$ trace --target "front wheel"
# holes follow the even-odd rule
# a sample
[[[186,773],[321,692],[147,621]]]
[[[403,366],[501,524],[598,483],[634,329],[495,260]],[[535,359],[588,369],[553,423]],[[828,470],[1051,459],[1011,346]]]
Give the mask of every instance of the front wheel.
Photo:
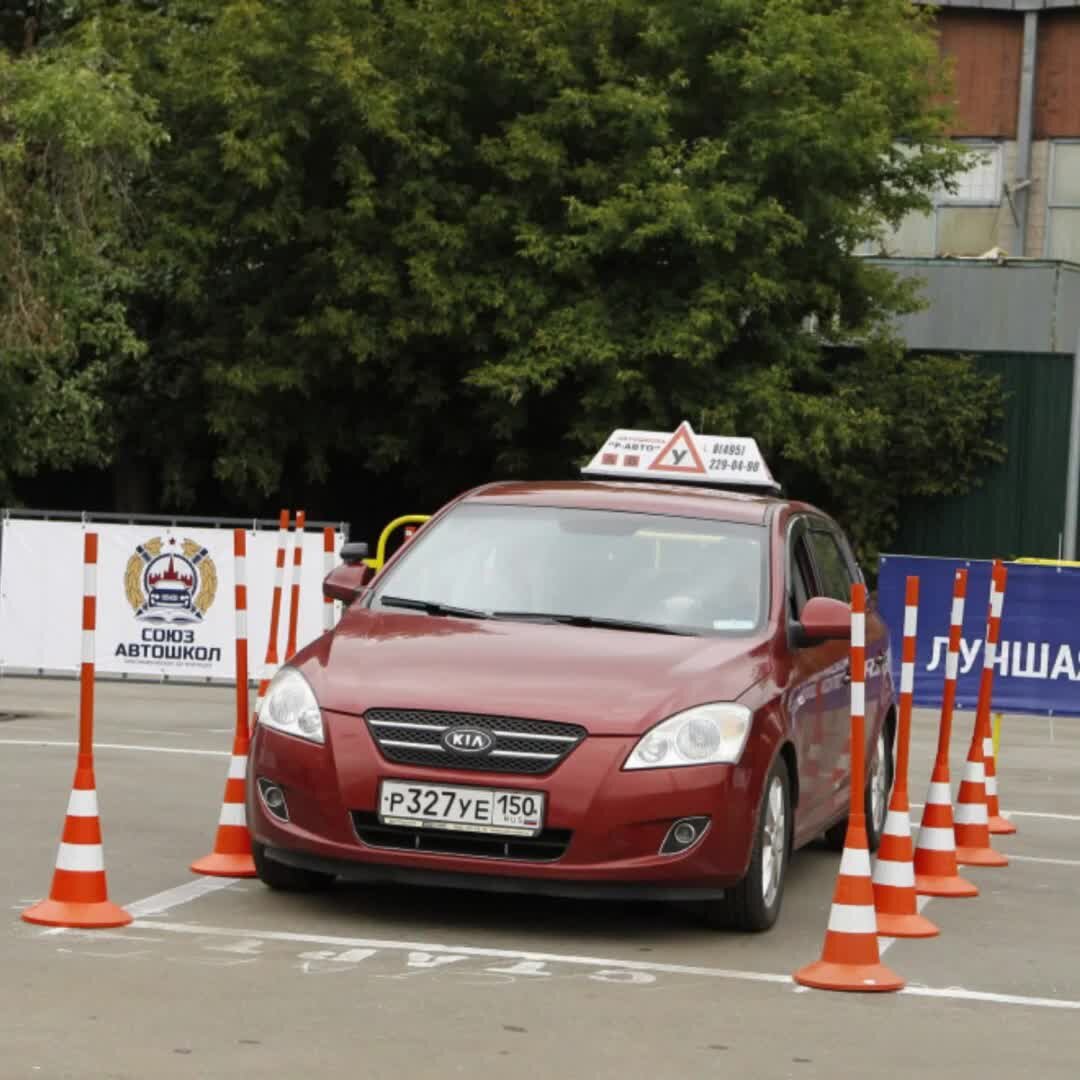
[[[879,733],[868,771],[864,795],[864,809],[868,848],[871,853],[878,849],[884,830],[893,777],[892,744],[887,729],[884,725]],[[845,845],[849,817],[846,816],[825,832],[825,843],[831,850],[842,851]]]
[[[774,763],[766,780],[752,853],[747,873],[739,883],[726,891],[718,900],[705,902],[703,915],[711,926],[756,932],[770,929],[775,924],[780,911],[791,846],[792,826],[790,779],[786,762],[779,756]]]

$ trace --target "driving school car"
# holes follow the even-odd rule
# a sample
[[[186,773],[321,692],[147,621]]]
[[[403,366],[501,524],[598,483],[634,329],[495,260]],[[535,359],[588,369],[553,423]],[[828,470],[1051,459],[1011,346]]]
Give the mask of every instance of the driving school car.
[[[275,675],[260,711],[248,768],[247,809],[258,876],[271,888],[312,889],[342,878],[560,895],[690,901],[711,923],[761,931],[778,917],[791,852],[818,837],[841,844],[849,803],[850,591],[863,577],[841,528],[811,505],[782,498],[754,440],[698,435],[685,423],[675,433],[615,431],[577,482],[497,482],[466,492],[435,514],[384,564],[351,544],[323,589],[346,606],[337,627],[308,645]],[[885,624],[872,610],[867,617],[867,823],[872,848],[883,830],[891,776],[895,713]]]

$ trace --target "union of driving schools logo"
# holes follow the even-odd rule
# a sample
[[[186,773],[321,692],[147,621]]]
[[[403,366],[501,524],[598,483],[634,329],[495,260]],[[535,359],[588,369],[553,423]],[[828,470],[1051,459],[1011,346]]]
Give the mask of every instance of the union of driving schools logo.
[[[207,548],[193,540],[155,537],[136,546],[134,554],[129,558],[125,573],[125,592],[136,619],[149,623],[176,623],[199,624],[214,601],[218,582],[216,568]]]

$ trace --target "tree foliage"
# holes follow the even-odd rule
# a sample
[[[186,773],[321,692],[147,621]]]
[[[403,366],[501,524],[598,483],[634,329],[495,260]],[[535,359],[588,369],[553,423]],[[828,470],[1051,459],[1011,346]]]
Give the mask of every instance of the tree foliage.
[[[923,13],[905,0],[374,0],[183,0],[161,3],[88,2],[62,37],[84,41],[92,24],[113,81],[103,115],[125,103],[142,124],[128,151],[154,147],[151,171],[112,190],[133,198],[139,235],[86,306],[66,308],[78,328],[104,321],[116,332],[94,407],[116,439],[115,458],[172,508],[209,489],[234,506],[255,509],[296,477],[339,493],[379,472],[425,507],[471,482],[501,475],[567,474],[612,426],[671,427],[685,415],[703,430],[755,434],[776,470],[842,516],[869,553],[890,534],[899,494],[933,485],[961,491],[998,451],[989,438],[1001,397],[962,360],[907,359],[886,325],[915,300],[887,274],[850,254],[885,221],[896,222],[957,168],[961,152],[943,137],[937,52]],[[74,339],[81,363],[107,351]],[[155,143],[149,101],[169,139]],[[155,437],[161,416],[169,416],[169,439]]]

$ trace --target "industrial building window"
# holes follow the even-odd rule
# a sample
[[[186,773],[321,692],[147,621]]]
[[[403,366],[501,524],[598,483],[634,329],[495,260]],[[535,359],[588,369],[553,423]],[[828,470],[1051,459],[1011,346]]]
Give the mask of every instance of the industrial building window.
[[[1048,258],[1080,262],[1080,141],[1056,141],[1051,144],[1050,172],[1048,190],[1048,216],[1045,251]]]
[[[879,243],[871,241],[858,246],[857,254],[870,255],[882,253],[913,257],[928,257],[945,254],[962,255],[978,255],[992,248],[999,240],[1003,182],[1003,149],[1001,143],[965,142],[964,146],[975,154],[967,170],[955,176],[955,190],[951,192],[941,188],[933,194],[934,209],[928,213],[911,213],[904,218],[897,229],[888,231]]]
[[[940,205],[969,205],[996,206],[1000,204],[1002,196],[1002,148],[1000,144],[985,144],[967,143],[965,148],[978,154],[966,171],[956,176],[956,192],[942,190],[935,201]]]

